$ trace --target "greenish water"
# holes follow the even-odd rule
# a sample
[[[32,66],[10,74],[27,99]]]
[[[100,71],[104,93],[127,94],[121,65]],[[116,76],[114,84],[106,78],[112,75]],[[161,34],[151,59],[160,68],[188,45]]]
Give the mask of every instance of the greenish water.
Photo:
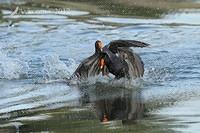
[[[21,132],[97,132],[130,132],[147,133],[164,132],[168,133],[179,132],[199,132],[200,128],[200,106],[200,87],[199,89],[200,66],[199,62],[200,56],[200,18],[199,1],[146,0],[136,1],[120,0],[102,1],[85,0],[65,1],[59,0],[53,1],[45,0],[41,1],[37,0],[33,1],[14,1],[1,1],[0,8],[0,123],[0,132],[6,133]],[[63,80],[71,75],[82,60],[91,55],[94,51],[94,43],[97,39],[107,43],[116,39],[131,39],[138,40],[150,43],[151,47],[133,50],[140,55],[145,65],[145,73],[143,79],[130,82],[126,81],[112,81],[103,77],[99,77],[96,79],[90,79],[88,83],[80,85],[75,84],[67,85]]]

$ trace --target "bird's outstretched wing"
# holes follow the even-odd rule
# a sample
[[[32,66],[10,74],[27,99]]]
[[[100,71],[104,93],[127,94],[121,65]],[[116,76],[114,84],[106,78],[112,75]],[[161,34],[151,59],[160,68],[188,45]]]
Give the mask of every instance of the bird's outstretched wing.
[[[150,44],[139,41],[133,40],[113,40],[115,41],[111,41],[106,47],[115,54],[117,53],[119,57],[126,61],[128,63],[129,69],[129,75],[131,78],[136,77],[142,77],[144,73],[144,64],[139,55],[138,55],[131,50],[130,47],[146,47],[150,45]]]
[[[113,53],[117,53],[118,49],[118,48],[123,47],[146,47],[150,45],[150,44],[139,41],[133,40],[113,40],[115,41],[111,41],[107,46],[111,52],[112,50]]]
[[[78,67],[72,75],[70,79],[77,78],[82,80],[83,79],[87,79],[89,77],[95,76],[99,74],[100,73],[99,62],[99,55],[97,54],[93,54],[93,55],[89,57],[84,60],[83,61]]]
[[[129,67],[129,74],[130,78],[142,77],[144,73],[144,64],[140,57],[140,56],[135,53],[130,49],[126,48],[118,48],[118,56],[127,62],[127,63]]]

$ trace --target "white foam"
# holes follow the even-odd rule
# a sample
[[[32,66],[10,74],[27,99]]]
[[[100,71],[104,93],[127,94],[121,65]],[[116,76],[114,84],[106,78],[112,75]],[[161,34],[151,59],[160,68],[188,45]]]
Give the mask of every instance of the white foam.
[[[141,78],[129,79],[125,78],[117,79],[114,78],[114,75],[110,74],[109,73],[109,77],[107,76],[102,76],[101,74],[99,75],[94,77],[90,77],[86,80],[80,81],[82,82],[77,81],[76,83],[82,85],[80,84],[86,85],[90,85],[99,84],[97,83],[102,84],[113,87],[117,87],[132,88],[138,88],[142,86],[143,84],[143,80]],[[74,80],[73,82],[75,82]]]
[[[66,78],[70,76],[70,72],[68,71],[69,67],[67,67],[67,66],[64,62],[60,60],[58,55],[48,55],[43,58],[42,59],[44,63],[43,74],[44,72],[44,78],[47,79],[62,79]]]
[[[8,57],[0,52],[0,78],[3,79],[18,79],[23,76],[27,74],[27,64],[24,62],[22,62],[19,60]]]

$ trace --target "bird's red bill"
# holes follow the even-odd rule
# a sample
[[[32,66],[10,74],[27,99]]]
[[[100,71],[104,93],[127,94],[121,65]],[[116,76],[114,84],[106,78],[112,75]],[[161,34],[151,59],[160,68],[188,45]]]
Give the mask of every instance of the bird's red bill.
[[[103,68],[105,64],[105,61],[102,57],[99,62],[100,69],[104,69]]]

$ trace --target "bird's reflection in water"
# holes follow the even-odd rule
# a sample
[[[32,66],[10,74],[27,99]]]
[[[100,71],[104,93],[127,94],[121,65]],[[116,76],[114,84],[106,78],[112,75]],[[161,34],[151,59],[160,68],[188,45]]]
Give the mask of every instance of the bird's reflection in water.
[[[144,104],[143,100],[141,96],[141,90],[139,87],[138,89],[134,88],[127,88],[115,87],[108,85],[100,83],[95,85],[84,87],[81,88],[82,96],[82,102],[87,103],[92,103],[94,111],[101,122],[106,122],[116,120],[122,120],[122,124],[133,122],[138,119],[142,118],[144,114]]]

